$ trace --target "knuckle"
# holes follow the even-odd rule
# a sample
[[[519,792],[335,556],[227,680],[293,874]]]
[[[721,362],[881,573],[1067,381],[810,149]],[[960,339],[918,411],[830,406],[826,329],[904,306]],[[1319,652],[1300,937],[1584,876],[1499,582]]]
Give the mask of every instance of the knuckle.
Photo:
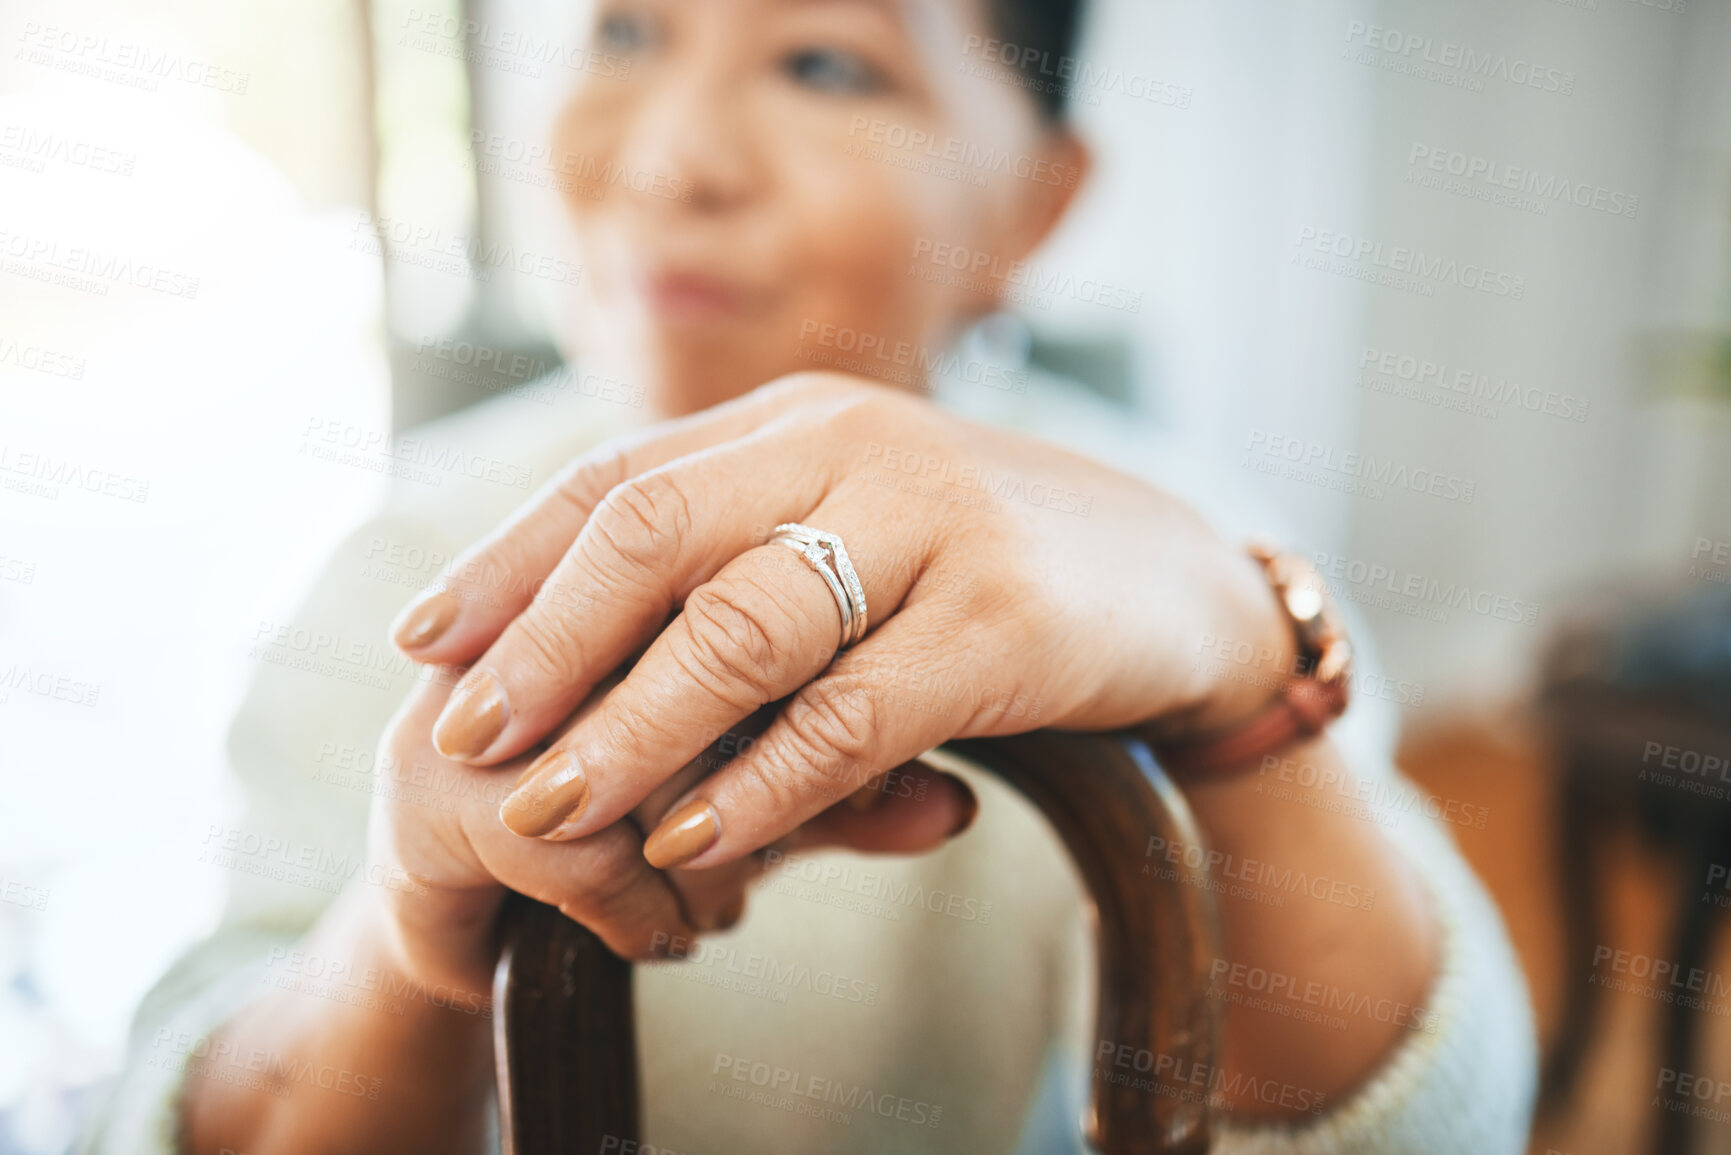
[[[511,627],[516,645],[512,660],[522,662],[532,673],[540,678],[562,682],[573,679],[583,664],[579,641],[577,637],[558,627],[550,614],[537,612],[521,615]]]
[[[632,859],[624,855],[611,855],[607,862],[592,878],[590,885],[590,900],[600,916],[616,923],[621,921],[631,908],[642,868]]]
[[[737,786],[747,807],[764,814],[783,815],[799,814],[807,810],[815,788],[809,763],[804,758],[797,743],[783,742],[760,745],[752,757],[739,764]]]
[[[591,729],[586,739],[589,757],[598,760],[638,761],[654,757],[672,737],[665,715],[642,709],[626,694],[617,694],[609,697],[602,707],[591,717]]]
[[[837,418],[843,420],[862,420],[880,421],[899,411],[898,398],[886,392],[875,389],[861,389],[845,396],[845,401],[838,407]]]
[[[539,584],[531,543],[507,526],[497,531],[479,547],[458,557],[440,579],[446,589],[462,591],[461,596],[466,603],[494,608],[516,601],[533,601]]]
[[[688,500],[674,480],[664,473],[652,473],[633,478],[614,486],[596,508],[591,520],[594,531],[606,544],[617,562],[634,571],[661,570],[674,563],[691,532],[693,518]]]
[[[887,395],[879,391],[862,389],[840,397],[821,409],[818,419],[821,437],[828,445],[847,446],[874,440],[894,446],[908,460],[942,461],[945,453],[931,447],[930,440],[915,422],[912,407],[920,403],[917,399]],[[949,516],[951,505],[941,504],[921,518],[941,518]]]
[[[795,407],[815,405],[825,407],[825,403],[840,401],[845,405],[853,400],[864,401],[892,392],[889,388],[871,380],[838,372],[819,370],[805,370],[786,375],[758,388],[756,394],[770,404],[789,403]]]
[[[1003,567],[982,573],[982,567],[971,566],[950,579],[950,588],[956,591],[949,599],[958,611],[965,612],[970,620],[996,631],[1015,631],[1018,641],[1027,640],[1023,635],[1035,633],[1043,623],[1049,628],[1049,622],[1029,610],[1030,606],[1045,606],[1053,599],[1050,592],[1033,574],[1005,573]],[[986,557],[1005,557],[1008,550],[999,550],[988,544]]]
[[[788,657],[798,644],[798,624],[783,606],[749,583],[717,581],[698,588],[687,599],[683,613],[686,620],[685,642],[674,651],[686,673],[702,686],[730,700],[743,696],[753,708],[773,699],[784,677]]]
[[[792,372],[760,386],[756,391],[757,395],[766,401],[793,400],[808,400],[834,392],[843,379],[836,374],[813,370]]]
[[[809,767],[809,771],[843,784],[861,782],[872,766],[872,757],[878,745],[879,710],[875,699],[864,686],[834,676],[810,684],[790,702],[783,715],[791,748]]]
[[[567,465],[556,475],[552,483],[554,492],[578,510],[585,511],[594,509],[610,491],[627,479],[628,475],[625,445],[617,443],[607,443]]]
[[[892,428],[905,421],[918,402],[896,390],[870,385],[862,385],[851,390],[837,394],[841,401],[830,415],[830,420],[846,428],[862,428],[879,429]]]
[[[582,893],[570,897],[565,903],[580,914],[573,916],[586,923],[603,923],[616,927],[624,926],[634,906],[640,879],[648,867],[640,864],[636,856],[616,848],[609,848],[607,852],[597,854],[586,866]]]

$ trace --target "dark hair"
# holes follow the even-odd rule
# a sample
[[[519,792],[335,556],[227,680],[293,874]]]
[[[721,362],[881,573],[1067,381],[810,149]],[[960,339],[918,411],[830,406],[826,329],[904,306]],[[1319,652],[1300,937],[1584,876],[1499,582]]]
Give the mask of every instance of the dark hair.
[[[1006,44],[1006,64],[1010,50],[1015,53],[1013,62],[1046,122],[1060,124],[1066,117],[1069,90],[1075,82],[1079,63],[1072,57],[1086,0],[984,0],[987,22],[993,34]]]

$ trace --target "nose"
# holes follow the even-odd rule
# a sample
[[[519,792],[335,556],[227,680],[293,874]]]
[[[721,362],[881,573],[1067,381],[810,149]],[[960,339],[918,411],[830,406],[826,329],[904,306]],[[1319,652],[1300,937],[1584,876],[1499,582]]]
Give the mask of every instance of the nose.
[[[728,83],[713,70],[691,67],[660,81],[653,97],[640,106],[638,119],[627,131],[625,160],[634,174],[664,178],[676,192],[673,196],[638,193],[639,198],[664,208],[675,205],[705,213],[733,212],[752,198],[761,175],[760,163],[740,101],[737,84]],[[656,188],[654,183],[634,179],[631,187]]]

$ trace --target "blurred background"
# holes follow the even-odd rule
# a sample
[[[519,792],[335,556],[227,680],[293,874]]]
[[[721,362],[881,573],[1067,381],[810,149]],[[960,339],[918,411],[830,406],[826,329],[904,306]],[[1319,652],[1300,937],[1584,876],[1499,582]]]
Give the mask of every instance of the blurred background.
[[[1041,292],[991,328],[994,354],[1069,374],[1245,471],[1372,629],[1406,723],[1402,763],[1436,798],[1478,807],[1487,821],[1455,832],[1501,902],[1523,956],[1552,1062],[1534,1152],[1731,1151],[1731,962],[1718,947],[1715,916],[1731,899],[1731,67],[1731,5],[1721,0],[1095,0],[1072,103],[1101,161],[1083,201],[1036,265],[1119,293]],[[547,126],[582,41],[576,5],[533,0],[7,0],[0,10],[0,685],[0,1153],[56,1152],[118,1056],[132,1005],[181,948],[214,925],[226,879],[198,856],[227,805],[222,742],[261,631],[286,618],[327,551],[379,501],[382,476],[307,455],[308,431],[322,421],[373,439],[559,371],[546,281],[516,270],[557,251],[559,174],[546,163]],[[1335,463],[1354,452],[1391,481],[1343,492]],[[405,597],[438,572],[438,559],[396,559]]]

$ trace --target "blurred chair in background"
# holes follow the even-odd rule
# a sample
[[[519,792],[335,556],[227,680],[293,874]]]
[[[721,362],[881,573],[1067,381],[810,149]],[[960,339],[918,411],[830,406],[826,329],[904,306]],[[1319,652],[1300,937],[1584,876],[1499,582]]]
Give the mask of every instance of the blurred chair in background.
[[[1558,775],[1556,801],[1565,949],[1563,1008],[1543,1079],[1546,1105],[1567,1110],[1600,1019],[1601,986],[1613,971],[1603,965],[1611,937],[1602,914],[1612,866],[1604,849],[1614,835],[1631,827],[1645,845],[1666,852],[1673,863],[1666,973],[1634,980],[1673,987],[1665,1009],[1660,1058],[1663,1069],[1696,1071],[1703,1003],[1714,998],[1711,947],[1731,899],[1726,872],[1731,863],[1731,590],[1712,589],[1660,601],[1637,601],[1561,632],[1549,654],[1538,702],[1555,750]],[[1653,1150],[1670,1153],[1690,1150],[1693,1117],[1688,1111],[1664,1110]]]

